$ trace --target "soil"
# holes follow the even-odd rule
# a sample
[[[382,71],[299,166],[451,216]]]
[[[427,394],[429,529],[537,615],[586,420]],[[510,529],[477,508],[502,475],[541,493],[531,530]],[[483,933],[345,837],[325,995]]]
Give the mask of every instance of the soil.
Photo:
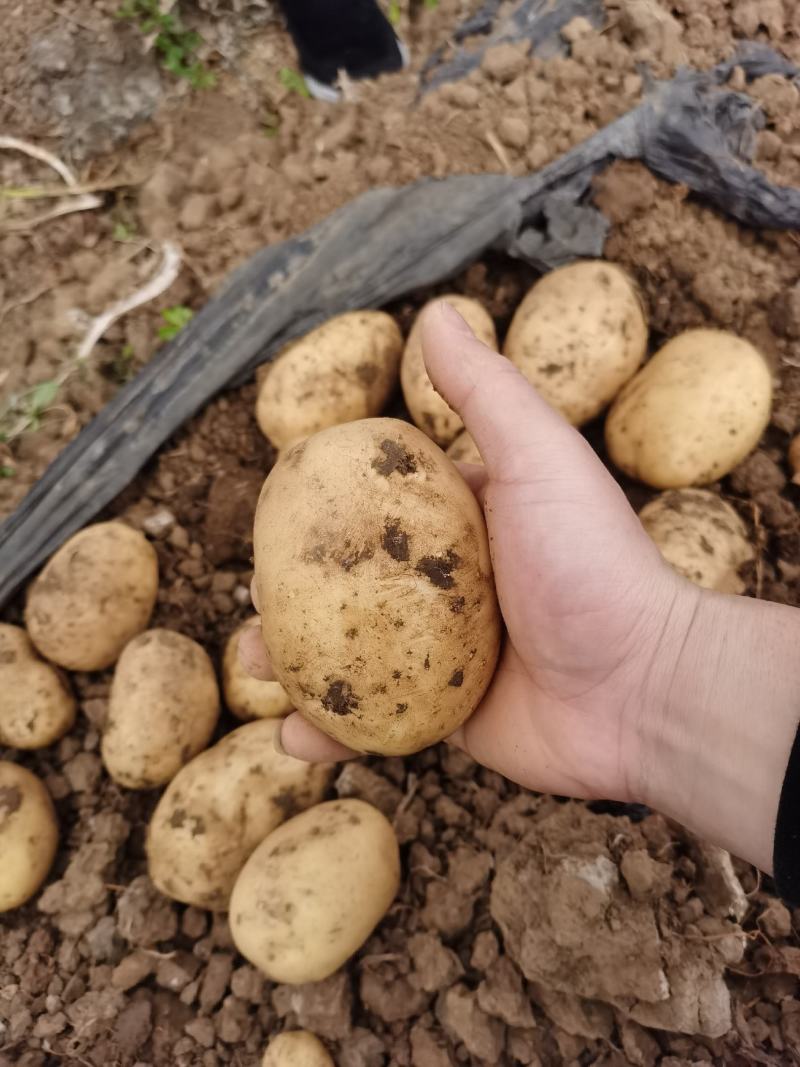
[[[48,885],[33,903],[0,919],[0,1067],[256,1065],[270,1035],[287,1026],[306,1026],[328,1043],[339,1067],[450,1067],[454,1064],[791,1064],[800,1058],[800,910],[789,911],[752,869],[688,837],[657,814],[531,795],[442,745],[410,759],[371,759],[343,766],[333,791],[370,800],[393,820],[403,851],[404,883],[389,915],[354,960],[328,981],[298,988],[270,985],[235,953],[225,919],[162,899],[147,881],[142,838],[157,796],[123,791],[104,775],[98,753],[110,675],[74,675],[82,712],[75,732],[39,755],[12,755],[43,777],[57,805],[63,843]],[[800,61],[800,16],[788,0],[664,4],[643,0],[610,1],[603,33],[570,27],[571,58],[531,59],[515,48],[489,54],[480,71],[415,103],[414,71],[348,90],[352,97],[333,109],[286,90],[276,73],[294,59],[269,4],[208,2],[186,12],[204,33],[217,87],[193,94],[161,74],[133,31],[113,18],[117,3],[66,0],[57,8],[21,4],[8,22],[0,102],[4,130],[60,153],[87,184],[108,184],[101,207],[34,225],[41,203],[15,202],[0,221],[0,286],[0,388],[8,397],[52,379],[91,316],[147,278],[158,242],[173,238],[183,249],[183,270],[167,293],[110,328],[86,365],[72,374],[37,426],[1,447],[0,514],[8,513],[55,455],[158,346],[163,308],[200,305],[230,270],[261,245],[295,234],[368,187],[430,175],[480,171],[521,173],[544,164],[641,99],[644,62],[660,76],[684,61],[704,68],[729,55],[739,36],[761,37]],[[721,326],[751,339],[772,359],[779,385],[772,421],[758,451],[718,487],[749,523],[760,554],[748,577],[748,594],[800,606],[800,495],[785,455],[800,422],[800,247],[796,234],[756,233],[738,226],[635,164],[618,163],[596,179],[595,200],[613,222],[605,255],[633,272],[647,304],[655,344],[690,325]],[[228,633],[250,613],[251,527],[257,493],[275,455],[253,420],[255,385],[219,396],[172,440],[108,511],[145,531],[158,551],[162,579],[154,622],[201,640],[218,662]],[[776,181],[800,185],[800,109],[795,86],[766,77],[748,87],[766,110],[757,159]],[[446,286],[484,301],[502,333],[534,275],[522,265],[489,256]],[[402,5],[401,29],[418,66],[479,3],[441,0],[437,8]],[[23,155],[1,154],[3,185],[53,183],[53,172]],[[405,331],[428,290],[390,307]],[[624,485],[637,508],[649,492]]]

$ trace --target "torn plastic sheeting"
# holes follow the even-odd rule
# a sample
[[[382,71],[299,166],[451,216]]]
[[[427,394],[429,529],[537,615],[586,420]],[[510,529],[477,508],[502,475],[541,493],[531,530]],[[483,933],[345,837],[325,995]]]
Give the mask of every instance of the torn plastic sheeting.
[[[575,258],[601,255],[608,223],[588,201],[592,176],[616,158],[641,159],[658,175],[683,184],[743,223],[773,229],[800,228],[800,190],[775,186],[748,164],[761,112],[747,96],[719,88],[732,67],[728,63],[708,73],[688,73],[653,87],[645,102],[537,173],[523,178],[487,175],[422,180],[404,188],[375,190],[361,196],[300,236],[260,251],[233,274],[225,286],[166,347],[112,400],[51,465],[14,514],[0,528],[0,605],[69,536],[90,521],[126,486],[163,443],[221,389],[246,377],[288,343],[336,313],[363,307],[379,307],[410,292],[451,277],[493,247],[547,269]],[[737,64],[760,75],[768,71],[771,55],[777,72],[786,74],[786,60],[762,48],[740,56]]]

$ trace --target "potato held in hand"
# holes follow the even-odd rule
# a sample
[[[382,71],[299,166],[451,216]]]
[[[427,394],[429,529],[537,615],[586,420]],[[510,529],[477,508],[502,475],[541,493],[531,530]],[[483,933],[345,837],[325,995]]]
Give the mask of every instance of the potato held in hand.
[[[381,311],[363,310],[348,312],[331,319],[285,349],[268,370],[259,391],[256,409],[257,422],[262,431],[276,447],[283,448],[324,428],[379,414],[396,383],[402,346],[402,335],[392,317]]]
[[[223,689],[226,707],[240,720],[267,719],[285,716],[292,710],[292,703],[282,685],[276,680],[264,680],[254,677],[247,673],[239,658],[238,647],[240,636],[252,624],[248,621],[236,629],[229,639],[225,649],[222,668],[223,680]]]
[[[0,744],[20,749],[35,749],[45,747],[62,737],[74,724],[76,707],[75,700],[64,679],[57,670],[38,656],[26,633],[22,628],[0,623]]]
[[[0,762],[0,891],[0,913],[21,906],[36,893],[46,878],[54,859],[58,841],[58,831],[52,801],[42,782],[28,770],[10,762]]]
[[[754,449],[770,418],[772,395],[772,375],[762,355],[748,342],[724,331],[697,329],[680,334],[663,346],[618,396],[608,416],[605,429],[606,442],[611,459],[623,472],[656,488],[681,488],[707,484],[725,476]]]
[[[397,755],[411,753],[446,737],[472,713],[492,678],[499,649],[500,621],[483,516],[473,495],[450,461],[423,433],[404,422],[378,418],[325,430],[290,450],[279,460],[265,483],[258,506],[254,534],[256,583],[262,614],[262,634],[275,671],[298,711],[331,736],[358,751]]]
[[[111,777],[121,785],[133,789],[149,789],[165,784],[190,760],[207,746],[219,717],[220,703],[217,682],[211,661],[202,647],[188,637],[166,629],[152,629],[137,637],[127,645],[119,659],[112,682],[107,722],[102,742],[102,759]]]
[[[172,780],[151,817],[147,840],[148,867],[151,880],[164,894],[185,903],[213,910],[227,909],[235,880],[254,848],[286,818],[321,801],[333,772],[330,764],[308,764],[277,752],[274,745],[279,723],[263,720],[240,727],[186,765]]]
[[[462,462],[477,465],[483,465],[483,460],[481,455],[473,438],[465,429],[463,432],[459,434],[447,449],[446,454],[454,463]]]
[[[316,1036],[308,1031],[284,1031],[271,1040],[264,1054],[261,1067],[335,1067],[334,1062],[322,1043]]]
[[[390,823],[378,810],[358,799],[343,799],[320,804],[286,822],[267,837],[252,854],[238,878],[231,897],[230,914],[231,933],[237,949],[272,981],[298,984],[322,980],[333,973],[362,946],[390,906],[398,889],[400,870],[398,843]]]

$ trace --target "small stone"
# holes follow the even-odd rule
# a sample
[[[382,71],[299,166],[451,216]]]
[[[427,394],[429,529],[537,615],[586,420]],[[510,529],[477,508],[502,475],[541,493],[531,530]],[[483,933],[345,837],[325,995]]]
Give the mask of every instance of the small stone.
[[[180,213],[180,224],[182,229],[189,231],[200,229],[207,221],[213,205],[213,199],[209,196],[195,193],[188,196]]]
[[[207,1017],[199,1016],[186,1024],[184,1028],[185,1033],[191,1037],[197,1044],[204,1048],[212,1048],[216,1039],[216,1032],[213,1022]]]
[[[592,35],[596,31],[591,23],[585,18],[581,16],[576,16],[564,25],[560,32],[563,39],[572,45],[577,41]]]
[[[113,971],[111,977],[111,983],[112,987],[121,991],[126,991],[134,987],[150,975],[153,971],[154,961],[152,957],[143,952],[137,951],[124,958]]]
[[[205,936],[208,926],[208,922],[207,913],[196,907],[188,906],[183,915],[181,921],[181,929],[186,936],[196,940]]]
[[[499,955],[499,948],[496,936],[490,931],[481,931],[474,940],[470,963],[473,968],[482,971],[488,970],[497,959]]]
[[[498,135],[503,144],[516,149],[523,149],[527,146],[530,136],[530,126],[526,120],[517,116],[509,115],[502,118],[498,125]]]
[[[264,978],[253,966],[244,965],[233,972],[230,982],[231,991],[236,997],[254,1004],[258,1004],[262,1002],[264,994]]]
[[[175,526],[171,531],[167,539],[172,546],[181,551],[187,550],[189,545],[189,536],[186,530],[181,526]]]
[[[250,591],[245,585],[237,585],[233,593],[233,598],[236,604],[241,607],[245,607],[251,605],[251,596]]]
[[[792,917],[790,911],[780,900],[775,899],[769,901],[760,914],[758,920],[758,924],[761,930],[771,939],[777,939],[789,937],[792,932]]]
[[[154,538],[160,539],[166,537],[175,526],[176,520],[172,512],[165,508],[161,508],[145,518],[142,523],[142,527],[145,533]]]
[[[33,1036],[37,1038],[51,1038],[63,1032],[67,1025],[68,1020],[66,1016],[62,1011],[52,1015],[40,1015],[35,1024],[33,1030]]]
[[[73,791],[78,793],[91,792],[96,788],[102,774],[102,765],[98,756],[89,752],[81,752],[63,766],[64,773]]]
[[[231,977],[233,957],[227,953],[215,953],[210,956],[207,964],[200,991],[200,1006],[202,1010],[208,1012],[217,1006],[223,998],[227,989]]]
[[[119,933],[126,940],[135,945],[150,948],[160,942],[171,940],[177,932],[177,914],[172,902],[160,894],[144,874],[133,880],[117,900],[117,913]]]
[[[669,871],[668,865],[660,864],[651,858],[646,849],[635,849],[627,852],[623,855],[620,865],[620,870],[632,897],[636,900],[644,900],[653,895],[664,882],[662,867]]]
[[[93,726],[98,730],[102,731],[105,725],[108,711],[108,700],[101,698],[92,698],[82,702],[81,706],[83,713]]]
[[[527,64],[527,45],[523,47],[507,43],[502,43],[487,49],[482,62],[482,68],[489,77],[502,83],[510,82],[523,72]]]
[[[480,100],[480,92],[475,86],[467,84],[463,82],[457,82],[444,86],[441,92],[445,99],[453,106],[468,110],[477,106]]]
[[[211,590],[215,593],[231,593],[237,585],[238,577],[234,572],[226,571],[217,571],[212,578]]]
[[[173,992],[178,993],[182,991],[192,979],[198,970],[199,962],[196,958],[187,953],[176,953],[175,957],[163,959],[159,961],[156,972],[156,983],[160,986]]]

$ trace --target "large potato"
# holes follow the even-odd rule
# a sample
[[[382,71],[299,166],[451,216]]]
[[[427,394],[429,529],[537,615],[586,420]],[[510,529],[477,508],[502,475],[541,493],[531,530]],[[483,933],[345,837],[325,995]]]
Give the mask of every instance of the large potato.
[[[455,439],[447,449],[446,454],[453,462],[462,462],[477,465],[483,465],[483,460],[475,442],[473,438],[468,431],[464,430]]]
[[[413,420],[427,435],[443,447],[449,444],[463,428],[462,420],[436,391],[428,376],[424,362],[421,338],[421,311],[413,323],[403,352],[400,374],[402,388],[406,404]],[[455,308],[466,321],[478,338],[493,349],[497,347],[497,338],[493,321],[486,309],[475,300],[456,294],[448,294],[438,299],[444,299]]]
[[[334,973],[365,942],[391,904],[399,884],[400,866],[397,839],[389,822],[377,809],[358,799],[342,799],[321,804],[297,816],[277,828],[256,848],[236,881],[231,899],[230,920],[232,936],[238,950],[272,981],[296,984],[322,980]]]
[[[646,353],[648,331],[642,305],[633,282],[621,268],[602,261],[582,261],[557,269],[541,278],[528,293],[515,313],[505,341],[504,352],[552,407],[560,411],[571,424],[580,426],[600,413],[638,369]]]
[[[699,329],[682,333],[665,344],[619,394],[607,418],[605,431],[607,448],[614,463],[628,475],[659,489],[682,488],[710,483],[729,473],[756,445],[770,418],[773,379],[765,360],[751,344],[727,332]]]
[[[262,1058],[262,1067],[335,1067],[334,1062],[322,1043],[314,1034],[308,1031],[284,1031],[271,1040]]]
[[[701,587],[727,593],[743,593],[745,586],[739,574],[740,566],[754,558],[754,550],[748,539],[746,527],[734,509],[713,492],[699,489],[682,489],[664,492],[644,507],[639,514],[641,522],[667,562],[678,572]]]
[[[47,746],[60,738],[72,727],[75,718],[76,704],[65,680],[57,670],[38,656],[26,633],[22,628],[0,623],[0,744],[20,749],[35,749]]]
[[[258,393],[256,416],[259,427],[277,448],[283,448],[326,427],[379,414],[396,383],[402,346],[402,336],[394,320],[384,312],[364,310],[344,313],[326,322],[285,349],[268,370]]]
[[[376,418],[325,430],[287,452],[274,467],[262,491],[255,522],[255,569],[264,640],[276,674],[298,710],[329,735],[359,751],[397,755],[411,753],[446,737],[472,713],[492,678],[499,648],[500,620],[483,517],[474,496],[446,456],[423,433],[403,421]]]
[[[186,636],[166,629],[152,629],[136,637],[127,645],[118,661],[112,681],[106,726],[102,741],[102,759],[111,777],[121,785],[133,789],[149,789],[165,784],[187,763],[208,745],[221,709],[215,673],[209,657],[201,646]]]
[[[25,614],[26,627],[35,646],[46,659],[71,670],[94,671],[103,669],[113,664],[128,641],[146,628],[155,603],[158,585],[158,563],[155,551],[143,535],[120,522],[107,522],[89,526],[68,540],[53,556],[29,589]]]
[[[281,717],[292,711],[292,703],[282,685],[276,679],[268,680],[256,679],[247,673],[239,659],[238,650],[239,639],[244,631],[249,628],[251,622],[244,622],[230,637],[225,648],[222,667],[224,697],[227,708],[238,718],[243,721]]]
[[[333,772],[330,764],[308,764],[277,752],[274,738],[281,724],[266,719],[240,727],[182,768],[170,783],[153,814],[146,841],[150,879],[164,894],[185,903],[213,910],[227,909],[234,882],[253,849],[273,830],[288,817],[321,801]]]
[[[0,764],[0,892],[0,912],[6,912],[23,904],[35,894],[46,878],[55,856],[58,840],[58,830],[52,801],[42,782],[27,769],[3,760]]]

